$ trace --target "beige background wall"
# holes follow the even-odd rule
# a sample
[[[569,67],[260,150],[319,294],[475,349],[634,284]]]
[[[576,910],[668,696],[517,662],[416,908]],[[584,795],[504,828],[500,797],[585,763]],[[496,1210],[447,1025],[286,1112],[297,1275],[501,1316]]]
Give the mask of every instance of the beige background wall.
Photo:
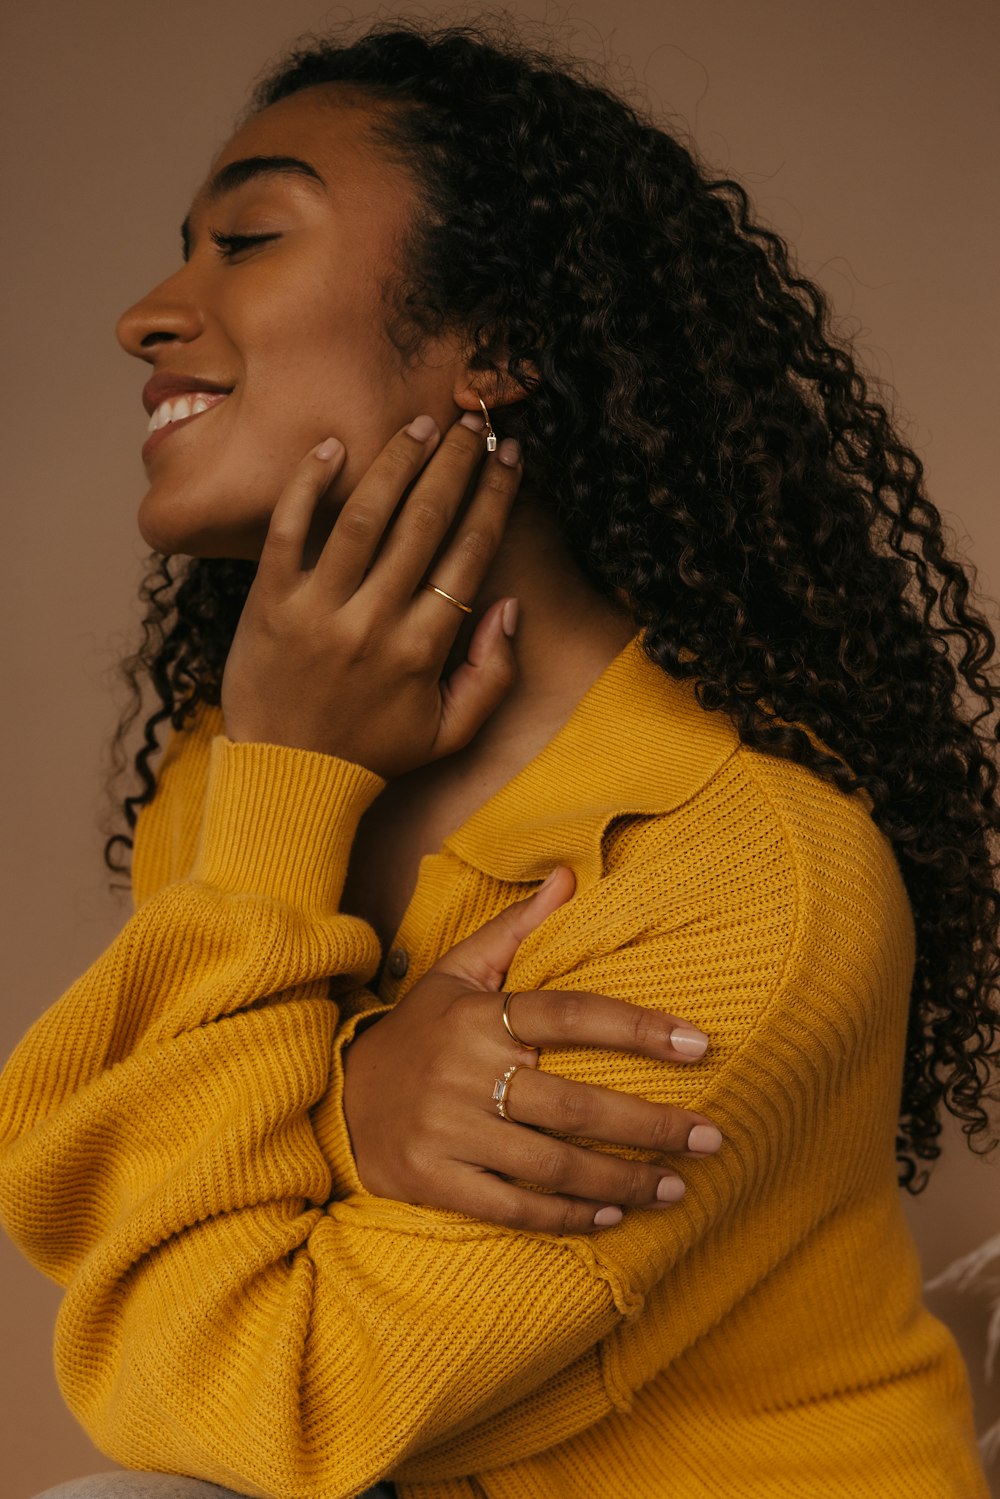
[[[4,877],[2,953],[8,981],[0,1019],[0,1049],[5,1055],[28,1024],[98,952],[124,918],[102,874],[97,833],[102,747],[113,721],[107,674],[131,626],[141,547],[132,520],[141,485],[141,374],[112,342],[114,315],[175,264],[178,224],[210,155],[223,140],[250,78],[287,39],[348,13],[297,0],[8,0],[2,24],[5,249],[2,545]],[[567,11],[519,0],[517,15],[555,19],[564,46],[599,56],[610,50],[662,108],[681,116],[710,160],[745,180],[764,215],[797,244],[806,270],[828,288],[875,369],[891,382],[935,495],[979,565],[985,588],[1000,591],[1000,517],[996,516],[998,155],[997,71],[1000,12],[991,0],[779,0],[580,0]],[[58,1295],[3,1242],[0,1252],[0,1490],[17,1499],[64,1478],[106,1466],[63,1409],[50,1370],[50,1335]],[[929,1274],[1000,1229],[1000,1168],[979,1165],[952,1141],[935,1185],[912,1211]],[[951,1297],[936,1303],[958,1328],[975,1370],[982,1363],[986,1300]],[[980,1421],[1000,1415],[998,1391],[977,1380]]]

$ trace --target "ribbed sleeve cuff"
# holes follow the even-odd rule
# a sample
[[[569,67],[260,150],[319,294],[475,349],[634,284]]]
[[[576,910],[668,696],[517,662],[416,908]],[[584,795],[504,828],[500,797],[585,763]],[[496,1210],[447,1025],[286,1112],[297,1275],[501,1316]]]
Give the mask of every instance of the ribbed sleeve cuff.
[[[350,851],[359,820],[386,783],[374,773],[356,764],[319,753],[267,744],[232,742],[221,736],[212,742],[201,834],[191,878],[227,893],[264,896],[314,913],[336,912],[342,893]]]
[[[330,1167],[334,1185],[333,1198],[369,1194],[358,1175],[344,1109],[345,1052],[359,1031],[372,1019],[388,1013],[390,1006],[380,1005],[371,1007],[354,1015],[338,1029],[332,1047],[330,1079],[328,1090],[312,1112],[313,1128],[320,1147]]]

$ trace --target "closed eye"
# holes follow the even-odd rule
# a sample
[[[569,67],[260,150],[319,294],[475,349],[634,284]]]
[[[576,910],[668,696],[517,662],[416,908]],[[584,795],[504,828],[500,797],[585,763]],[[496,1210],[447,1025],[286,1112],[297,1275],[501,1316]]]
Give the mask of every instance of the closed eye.
[[[215,230],[210,230],[210,238],[217,248],[221,257],[227,261],[256,246],[281,237],[276,233],[245,235],[226,234]]]

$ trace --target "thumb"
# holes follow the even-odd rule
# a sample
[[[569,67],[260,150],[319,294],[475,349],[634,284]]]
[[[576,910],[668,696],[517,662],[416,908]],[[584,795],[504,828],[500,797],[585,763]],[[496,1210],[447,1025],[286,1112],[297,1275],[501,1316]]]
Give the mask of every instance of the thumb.
[[[488,922],[470,937],[457,944],[434,965],[434,969],[465,980],[475,987],[486,990],[499,989],[521,942],[575,892],[575,876],[567,866],[558,866],[531,897],[512,906]]]
[[[440,758],[453,753],[467,745],[513,686],[517,672],[511,637],[517,624],[517,599],[507,598],[498,601],[482,616],[470,640],[466,661],[456,669],[442,687],[442,710],[441,721],[431,758]]]

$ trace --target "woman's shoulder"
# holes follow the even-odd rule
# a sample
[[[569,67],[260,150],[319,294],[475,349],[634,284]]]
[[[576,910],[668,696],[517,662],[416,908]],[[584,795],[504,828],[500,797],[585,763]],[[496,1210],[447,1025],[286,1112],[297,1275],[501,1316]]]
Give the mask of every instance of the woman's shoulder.
[[[647,953],[650,967],[667,959],[685,990],[706,1003],[705,1024],[719,1029],[718,1006],[738,1014],[734,1043],[775,1009],[829,1018],[833,1011],[853,1030],[861,1013],[905,1013],[911,981],[915,941],[910,905],[891,844],[876,826],[864,796],[840,791],[809,768],[741,745],[686,802],[659,816],[623,820],[608,831],[601,892],[594,892],[602,920],[632,954]]]
[[[877,926],[908,913],[907,899],[892,845],[873,820],[869,801],[863,793],[846,794],[806,765],[739,745],[688,798],[660,814],[640,819],[625,818],[607,832],[605,866],[608,875],[654,881],[676,894],[680,891],[699,892],[700,901],[724,902],[731,915],[780,903],[794,905],[801,921],[819,905],[834,919],[843,906],[867,910]]]

